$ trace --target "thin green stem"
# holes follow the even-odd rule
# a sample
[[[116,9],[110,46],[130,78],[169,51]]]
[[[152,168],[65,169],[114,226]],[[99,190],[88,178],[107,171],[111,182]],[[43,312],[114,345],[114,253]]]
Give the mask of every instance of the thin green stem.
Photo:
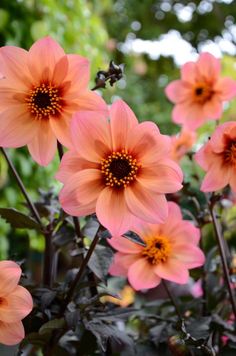
[[[182,317],[178,306],[171,292],[170,291],[168,286],[165,280],[162,280],[162,282],[167,294],[173,305],[175,309],[177,315],[180,321],[182,322],[183,318]]]
[[[224,247],[224,239],[222,233],[221,235],[220,227],[218,223],[214,209],[215,202],[214,201],[214,197],[212,194],[212,199],[208,203],[210,213],[212,220],[213,225],[215,234],[217,241],[223,268],[224,277],[228,291],[231,304],[235,319],[236,321],[236,303],[234,294],[232,288],[231,289],[230,276],[227,261],[225,252]]]

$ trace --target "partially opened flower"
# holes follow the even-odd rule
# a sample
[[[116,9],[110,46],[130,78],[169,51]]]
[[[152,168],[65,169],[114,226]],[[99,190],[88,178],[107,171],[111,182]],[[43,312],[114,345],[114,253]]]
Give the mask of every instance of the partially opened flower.
[[[207,173],[203,180],[201,187],[201,190],[205,192],[212,192],[223,188],[229,184],[232,190],[236,193],[236,122],[227,122],[223,124],[218,126],[210,139],[195,155],[195,159],[198,163]]]
[[[31,312],[33,305],[32,298],[29,292],[24,288],[18,285],[19,280],[21,275],[21,269],[15,262],[11,261],[0,261],[0,343],[7,345],[13,345],[17,344],[22,341],[25,336],[24,328],[21,320],[27,316]]]
[[[62,207],[69,215],[81,216],[91,214],[95,212],[102,225],[109,229],[114,235],[121,234],[129,229],[134,215],[151,223],[164,222],[168,214],[167,202],[164,194],[178,191],[182,186],[182,172],[178,165],[169,158],[170,144],[170,137],[161,135],[155,123],[145,122],[139,124],[133,112],[123,101],[119,100],[111,106],[110,115],[110,122],[96,114],[83,112],[75,114],[72,124],[72,132],[73,150],[69,150],[63,157],[57,177],[61,181],[65,184],[59,196]]]
[[[46,165],[53,159],[57,145],[57,139],[65,146],[70,146],[70,133],[69,128],[72,114],[76,111],[83,110],[92,110],[106,113],[107,109],[104,101],[95,93],[87,89],[89,78],[89,63],[87,59],[77,55],[66,55],[58,43],[49,37],[36,41],[29,51],[13,46],[0,47],[0,71],[4,77],[0,82],[0,147],[18,147],[27,145],[34,160],[41,165]]]
[[[185,129],[182,129],[180,133],[177,135],[171,137],[172,143],[171,154],[171,158],[177,162],[179,162],[183,157],[192,147],[196,140],[196,132]]]
[[[236,96],[236,82],[230,78],[220,76],[221,67],[220,60],[209,53],[201,53],[197,62],[188,62],[181,67],[181,79],[173,81],[167,86],[165,91],[167,96],[175,105],[172,114],[173,121],[186,127],[193,130],[199,127],[208,120],[215,120],[221,118],[223,107],[223,102],[231,100],[232,98]]]
[[[203,265],[204,261],[204,253],[197,247],[200,237],[199,229],[195,227],[191,222],[183,220],[180,209],[176,203],[168,202],[169,212],[168,218],[164,224],[148,224],[142,221],[136,221],[131,230],[138,234],[145,246],[133,242],[124,237],[114,237],[108,240],[112,247],[118,251],[114,256],[114,260],[109,270],[110,274],[116,276],[127,276],[132,287],[137,290],[152,288],[158,286],[162,279],[164,279],[181,284],[187,283],[189,278],[189,274],[188,270]]]

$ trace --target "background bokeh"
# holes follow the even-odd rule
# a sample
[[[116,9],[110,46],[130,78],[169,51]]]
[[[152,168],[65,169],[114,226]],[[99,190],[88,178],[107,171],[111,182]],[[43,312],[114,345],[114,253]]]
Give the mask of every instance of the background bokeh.
[[[236,51],[236,2],[231,0],[204,0],[198,1],[150,0],[141,1],[137,0],[98,0],[0,0],[0,45],[15,45],[28,49],[34,41],[46,35],[50,35],[62,45],[67,53],[78,53],[89,58],[91,62],[91,87],[94,87],[94,79],[98,70],[106,70],[111,59],[118,63],[125,63],[125,77],[112,87],[103,90],[103,95],[108,104],[118,97],[122,97],[132,108],[140,120],[152,120],[156,122],[163,133],[174,134],[181,129],[170,121],[172,106],[164,95],[164,87],[172,80],[178,78],[180,65],[191,59],[196,59],[198,51],[208,51],[222,58],[223,74],[236,78],[236,63],[234,58]],[[51,188],[58,192],[60,185],[53,178],[58,166],[59,161],[56,157],[54,162],[45,168],[39,167],[32,160],[26,148],[8,150],[32,198],[36,200],[38,196],[38,189],[46,191]],[[14,230],[2,220],[0,220],[0,259],[8,258],[19,259],[28,258],[31,249],[30,260],[40,260],[40,253],[43,249],[43,238],[32,230]],[[0,156],[0,207],[14,207],[24,211],[23,200],[2,156]],[[210,135],[215,126],[214,122],[204,125],[198,132],[200,142]],[[226,106],[223,120],[235,120],[236,105],[234,101]],[[187,159],[182,163],[186,179],[192,175],[192,166]]]

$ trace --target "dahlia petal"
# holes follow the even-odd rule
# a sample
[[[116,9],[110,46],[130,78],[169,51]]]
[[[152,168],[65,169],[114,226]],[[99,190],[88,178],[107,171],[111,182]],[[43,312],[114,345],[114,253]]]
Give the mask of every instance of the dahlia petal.
[[[97,166],[95,163],[87,161],[86,159],[80,157],[78,153],[76,151],[72,151],[68,150],[63,156],[60,164],[59,169],[55,176],[56,178],[57,179],[63,183],[64,183],[74,174],[82,170],[92,168],[97,168]]]
[[[176,105],[175,106],[172,112],[172,118],[173,122],[180,124],[184,124],[184,127],[190,130],[194,130],[199,127],[204,123],[205,118],[202,106],[197,104],[188,102],[184,102]]]
[[[3,296],[7,295],[13,291],[16,287],[18,283],[22,273],[21,269],[15,262],[11,261],[0,261],[0,297],[5,297]]]
[[[156,165],[152,165],[150,168],[146,167],[141,170],[141,174],[137,177],[137,181],[139,182],[148,189],[160,193],[172,193],[177,191],[181,189],[182,187],[183,174],[180,168],[174,161],[167,159],[161,159]]]
[[[117,100],[116,102],[112,104],[110,111],[111,123],[112,145],[114,151],[119,150],[124,147],[125,142],[126,144],[127,137],[129,130],[138,125],[138,121],[136,117],[132,111],[126,103],[122,100]]]
[[[215,191],[223,188],[229,183],[230,171],[229,169],[223,168],[221,164],[217,161],[211,165],[205,177],[204,178],[200,189],[204,192],[213,192]]]
[[[221,100],[226,101],[233,99],[236,95],[236,81],[232,79],[227,77],[222,77],[224,78],[219,78],[217,82],[214,87],[214,89],[220,97]]]
[[[196,246],[189,244],[186,243],[182,244],[178,244],[178,243],[174,246],[174,250],[173,257],[178,260],[182,263],[189,269],[199,267],[203,265],[205,260],[205,257],[202,251]]]
[[[71,126],[71,135],[73,143],[75,148],[82,157],[88,160],[93,162],[100,163],[105,156],[112,151],[112,145],[111,140],[110,127],[108,121],[102,116],[99,113],[86,111],[84,112],[78,112],[74,115]],[[91,140],[91,133],[93,138]]]
[[[30,153],[33,158],[38,164],[42,166],[46,166],[51,162],[55,155],[57,148],[57,141],[55,136],[50,126],[50,124],[48,120],[43,120],[43,119],[38,121],[38,129],[35,136],[28,144],[28,149]]]
[[[166,199],[163,194],[153,194],[153,192],[147,189],[139,183],[134,186],[125,188],[125,197],[128,207],[132,214],[133,214],[139,218],[153,224],[158,223],[163,223],[167,219],[168,213],[168,207]]]
[[[221,117],[223,109],[222,104],[222,103],[217,96],[213,96],[212,99],[206,102],[203,107],[204,115],[206,117],[210,119],[217,119]]]
[[[71,131],[70,127],[72,119],[72,114],[68,112],[64,112],[60,117],[50,117],[49,121],[50,123],[51,128],[54,133],[54,134],[60,143],[68,148],[73,148],[72,140],[71,135]]]
[[[3,301],[0,306],[0,320],[7,323],[13,323],[21,320],[28,315],[31,311],[33,307],[33,303],[32,298],[30,294],[26,289],[21,286],[16,286],[16,288],[9,294],[4,298],[3,297]]]
[[[181,220],[182,218],[182,213],[180,208],[181,207],[176,204],[177,203],[171,202],[169,200],[168,205],[168,216],[172,217],[176,217],[174,218]]]
[[[77,91],[84,90],[88,87],[90,76],[90,67],[88,59],[79,55],[75,54],[71,54],[67,55],[69,66],[69,67],[67,79],[68,80],[72,82],[72,90],[75,90],[75,87]]]
[[[0,344],[6,345],[9,346],[15,345],[19,343],[24,339],[25,335],[25,333],[23,325],[21,321],[16,322],[12,323],[7,323],[0,321]]]
[[[68,72],[68,66],[69,68],[68,59],[66,55],[62,57],[61,57],[59,61],[56,64],[54,68],[52,76],[52,80],[53,84],[59,86],[65,78]]]
[[[171,210],[169,210],[169,214],[165,224],[162,227],[162,234],[166,236],[168,236],[169,241],[173,244],[179,244],[177,243],[183,244],[187,243],[186,244],[190,243],[194,245],[198,245],[200,238],[200,230],[193,225],[194,224],[189,221],[185,221],[176,217],[172,214]]]
[[[53,77],[54,68],[56,64],[65,54],[65,53],[61,46],[54,40],[48,36],[37,41],[33,44],[29,50],[28,55],[28,66],[31,73],[33,77],[37,80],[42,79],[42,74],[47,71],[48,80],[52,79]]]
[[[150,166],[151,163],[156,162],[161,158],[169,153],[171,146],[171,142],[170,137],[165,135],[161,135],[157,125],[152,122],[144,122],[131,129],[128,134],[126,148],[130,153],[134,155],[138,162],[145,166],[145,165]]]
[[[129,267],[135,262],[136,262],[139,257],[135,254],[125,254],[118,252],[114,255],[113,261],[109,269],[109,273],[114,276],[127,276]]]
[[[95,209],[96,201],[103,188],[100,171],[96,169],[87,169],[80,171],[73,175],[66,182],[59,195],[59,199],[63,209],[69,214],[75,216],[82,216],[94,213]]]
[[[186,266],[181,262],[176,259],[173,259],[169,258],[167,262],[158,264],[155,268],[155,272],[159,277],[176,283],[183,284],[187,283],[187,282],[189,278],[189,273]]]
[[[188,83],[184,82],[181,80],[176,80],[167,85],[167,86],[165,89],[165,93],[169,100],[174,103],[179,103],[186,100],[187,97],[188,99],[189,94],[189,90],[191,90],[191,86],[188,85]]]
[[[153,266],[145,259],[144,258],[140,258],[135,262],[131,265],[128,271],[128,278],[129,282],[131,285],[135,290],[139,290],[153,288],[160,284],[161,279],[160,278],[160,277],[155,274]]]
[[[212,143],[208,142],[198,150],[194,156],[194,160],[205,170],[209,170],[208,169],[212,162],[212,158],[214,161],[215,156],[213,152],[212,151],[211,144]]]
[[[27,58],[28,52],[24,49],[12,46],[6,46],[1,48],[0,49],[0,67],[3,75],[7,80],[9,84],[10,82],[19,89],[23,90],[27,90],[32,80],[30,73],[27,66]]]
[[[118,236],[119,237],[114,237],[110,239],[107,240],[108,242],[113,248],[122,253],[135,254],[137,254],[141,252],[143,248],[142,247],[142,246],[135,243],[131,241],[124,237]]]
[[[197,68],[198,72],[204,79],[208,79],[212,82],[216,80],[219,76],[220,75],[221,67],[220,59],[216,58],[211,54],[206,52],[200,54],[198,61],[196,63]]]
[[[98,114],[96,115],[103,115],[104,117],[108,117],[108,108],[104,100],[96,92],[89,90],[91,91],[86,91],[82,93],[78,96],[78,100],[76,101],[79,107],[79,111],[93,111]]]
[[[226,122],[218,126],[217,127],[211,137],[210,142],[211,148],[213,152],[213,154],[216,153],[221,153],[224,151],[225,147],[224,136],[226,135],[235,139],[236,135],[236,133],[235,129],[236,125],[235,122],[229,122]]]
[[[0,121],[1,125],[0,136],[0,146],[5,147],[13,147],[17,148],[25,145],[32,140],[35,135],[37,131],[37,124],[35,120],[25,111],[19,106],[15,106],[8,109],[0,113]]]
[[[194,62],[186,62],[181,68],[181,77],[182,81],[188,82],[191,83],[195,83],[197,75],[196,70],[196,63]]]
[[[113,236],[119,236],[128,231],[132,223],[132,215],[128,210],[124,195],[122,191],[113,190],[112,188],[106,187],[101,193],[98,198],[96,206],[96,213],[98,218],[102,225],[103,225],[110,231]]]

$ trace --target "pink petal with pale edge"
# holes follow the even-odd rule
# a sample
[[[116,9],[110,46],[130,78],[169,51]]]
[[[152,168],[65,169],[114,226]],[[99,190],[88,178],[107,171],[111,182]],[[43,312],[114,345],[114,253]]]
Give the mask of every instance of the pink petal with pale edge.
[[[12,46],[6,46],[1,48],[0,49],[0,64],[1,72],[7,80],[9,84],[12,84],[20,90],[18,91],[27,90],[32,82],[32,78],[27,66],[27,58],[28,52],[24,49]]]
[[[160,284],[160,278],[154,272],[153,264],[152,266],[145,258],[141,258],[135,262],[129,267],[128,274],[128,278],[129,282],[131,285],[135,290],[139,290],[153,288]]]
[[[208,101],[203,105],[204,117],[206,117],[210,119],[218,119],[221,117],[223,109],[222,102],[220,101],[218,96],[213,96],[211,100]]]
[[[204,192],[213,192],[220,189],[224,188],[229,182],[230,174],[230,170],[226,168],[223,168],[223,167],[220,162],[216,160],[210,167],[205,177],[204,178],[200,189]]]
[[[74,116],[72,121],[71,130],[72,139],[74,147],[82,157],[88,160],[96,163],[100,163],[102,159],[112,152],[112,145],[111,140],[110,127],[108,121],[102,116],[94,112],[77,112]],[[92,134],[93,139],[90,138]]]
[[[89,90],[79,94],[77,99],[76,102],[77,103],[79,108],[78,111],[91,111],[96,113],[105,117],[108,117],[108,108],[104,100],[95,92]]]
[[[174,244],[177,243],[190,243],[194,245],[197,245],[200,239],[200,230],[197,228],[189,221],[178,219],[174,216],[169,214],[169,215],[165,224],[164,223],[161,230],[164,236],[168,236],[169,241]]]
[[[29,50],[28,57],[28,66],[31,73],[36,82],[42,80],[42,76],[47,73],[46,77],[44,79],[52,80],[53,76],[54,69],[57,62],[66,54],[60,45],[49,36],[43,38],[36,41]]]
[[[196,63],[197,68],[199,75],[203,77],[204,79],[208,79],[211,83],[217,80],[220,74],[221,68],[221,64],[219,59],[215,57],[211,54],[206,52],[200,54],[198,61]]]
[[[197,75],[196,64],[195,62],[186,62],[181,68],[181,77],[182,81],[188,82],[192,84],[196,82]]]
[[[37,122],[20,106],[16,106],[8,109],[0,113],[0,124],[1,128],[0,133],[0,146],[5,147],[15,147],[13,148],[21,147],[27,144],[32,140],[35,135],[37,131]]]
[[[21,321],[16,322],[12,323],[5,323],[0,321],[0,344],[7,345],[7,346],[16,345],[21,342],[24,338],[25,337],[25,333],[23,325]]]
[[[51,117],[49,120],[51,128],[54,133],[55,136],[60,143],[68,148],[73,149],[73,145],[71,135],[71,128],[72,114],[64,111],[60,117]]]
[[[179,166],[173,161],[169,159],[162,159],[156,164],[149,167],[144,167],[140,173],[137,177],[137,181],[139,182],[148,189],[160,193],[173,193],[181,189],[182,187],[183,174]]]
[[[221,100],[226,101],[233,99],[236,95],[236,81],[232,79],[227,77],[222,77],[224,78],[219,78],[214,87],[214,90],[218,92],[216,93],[220,96]]]
[[[174,103],[179,103],[185,101],[191,94],[191,85],[181,80],[174,80],[176,81],[172,81],[165,89],[165,93],[169,100],[173,102]]]
[[[143,248],[141,245],[134,243],[130,241],[126,238],[119,236],[118,237],[114,237],[110,239],[107,240],[110,245],[115,249],[120,252],[125,253],[132,254],[136,254],[140,253],[143,249]]]
[[[88,161],[85,159],[80,157],[77,151],[72,151],[68,150],[63,156],[60,164],[59,169],[55,176],[55,178],[64,183],[69,179],[71,178],[71,176],[80,171],[86,169],[94,168],[94,169],[98,168],[98,165],[93,162]]]
[[[129,131],[126,143],[126,148],[130,153],[134,155],[138,162],[142,164],[142,166],[148,166],[156,162],[165,156],[167,156],[170,151],[171,145],[171,141],[169,136],[161,135],[157,126],[152,122],[144,122],[134,127]]]
[[[129,267],[135,262],[136,262],[139,257],[135,254],[125,254],[118,252],[114,255],[113,261],[109,269],[109,273],[114,276],[127,276]]]
[[[132,215],[129,211],[126,203],[123,191],[114,190],[110,187],[106,187],[101,193],[98,198],[96,206],[96,213],[99,220],[101,224],[105,226],[111,233],[113,236],[117,236],[121,235],[129,230],[132,223]]]
[[[9,323],[13,323],[21,320],[28,315],[31,311],[33,307],[33,303],[32,298],[30,294],[26,289],[21,286],[16,286],[16,288],[9,294],[3,298],[3,300],[0,305],[0,320],[3,322]]]
[[[203,108],[202,106],[194,103],[189,102],[186,102],[175,105],[175,106],[172,112],[172,118],[173,122],[184,125],[184,127],[190,130],[194,130],[202,125],[206,119],[204,115]]]
[[[132,111],[126,103],[122,100],[118,100],[114,103],[113,103],[110,109],[111,124],[112,146],[114,151],[120,150],[124,147],[126,143],[129,130],[132,130],[132,128],[138,125],[138,121],[136,117]]]
[[[94,213],[95,211],[96,200],[97,200],[103,189],[103,185],[101,181],[101,174],[99,170],[93,169],[87,169],[78,172],[72,176],[66,182],[59,195],[59,199],[63,209],[69,214],[75,216],[82,216]]]
[[[3,297],[12,292],[16,287],[19,281],[22,272],[21,269],[15,262],[11,261],[0,261],[0,297]]]
[[[139,183],[138,183],[133,186],[125,188],[125,199],[127,203],[129,209],[133,215],[137,216],[137,217],[153,224],[158,223],[163,223],[167,219],[168,213],[168,207],[166,199],[164,195],[160,194],[155,194],[151,191],[147,189]]]
[[[66,55],[65,55],[59,59],[59,60],[55,65],[54,70],[53,68],[52,81],[53,85],[58,86],[60,86],[65,79],[67,75],[69,66],[68,59]]]
[[[177,242],[177,244],[175,244],[173,253],[173,257],[178,260],[185,265],[186,268],[190,269],[202,266],[203,265],[205,261],[205,257],[202,251],[196,246],[186,243],[182,244]]]
[[[50,124],[48,120],[45,120],[41,119],[43,120],[38,120],[38,129],[36,133],[34,138],[28,143],[28,148],[30,153],[33,158],[38,164],[42,166],[46,166],[51,162],[55,155],[57,148],[57,141],[55,136],[51,128]]]
[[[75,90],[75,87],[78,92],[87,89],[89,83],[90,75],[90,69],[89,60],[86,58],[76,54],[68,54],[67,57],[69,63],[69,67],[68,74],[66,79],[72,82],[71,89],[71,90]]]
[[[200,148],[194,156],[194,160],[205,170],[207,170],[215,158],[215,154],[212,152],[211,143],[208,141],[205,145]]]
[[[159,277],[176,283],[183,284],[187,283],[187,282],[189,278],[189,273],[187,269],[184,264],[179,261],[175,259],[171,259],[169,258],[167,262],[158,264],[155,268],[155,272]]]

